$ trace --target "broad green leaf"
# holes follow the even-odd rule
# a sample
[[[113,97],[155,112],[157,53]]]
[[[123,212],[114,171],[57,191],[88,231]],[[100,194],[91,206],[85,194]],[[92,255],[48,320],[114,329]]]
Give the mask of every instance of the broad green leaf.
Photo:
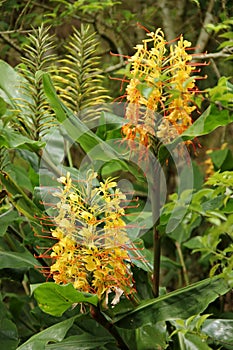
[[[18,344],[18,333],[16,325],[8,318],[8,310],[4,303],[2,301],[2,297],[0,293],[0,342],[1,348],[2,350],[6,349],[9,350],[15,350]]]
[[[9,350],[15,350],[18,344],[18,334],[16,325],[10,320],[10,319],[2,317],[4,318],[0,318],[0,341],[1,349],[4,350],[4,349]]]
[[[188,241],[184,243],[184,246],[188,248],[193,250],[196,249],[200,249],[204,248],[204,243],[203,245],[202,237],[200,236],[196,236],[192,238]]]
[[[159,149],[158,157],[161,163],[164,163],[167,158],[172,154],[172,151],[180,142],[193,139],[196,137],[205,135],[210,133],[220,126],[225,126],[233,122],[233,114],[230,115],[229,111],[226,109],[220,110],[214,105],[210,105],[196,121],[183,133],[171,143],[166,145],[162,145]]]
[[[2,251],[0,249],[0,269],[6,268],[17,269],[24,269],[35,268],[36,265],[40,265],[39,261],[38,261],[34,258],[32,254],[31,254],[27,251],[20,253],[22,252]]]
[[[1,76],[0,83],[0,94],[4,99],[5,100],[14,107],[14,104],[12,98],[18,98],[19,96],[19,89],[18,91],[19,82],[21,79],[19,75],[11,66],[4,61],[0,60],[0,78]]]
[[[0,143],[2,147],[5,147],[11,149],[26,149],[30,151],[38,151],[43,147],[44,147],[45,143],[40,141],[35,141],[28,138],[22,135],[18,132],[6,126],[4,128],[2,122],[0,122]]]
[[[0,173],[0,179],[6,190],[9,194],[9,199],[15,208],[27,218],[33,222],[37,222],[38,221],[35,217],[35,216],[40,217],[42,217],[42,213],[41,211],[28,196],[12,177],[9,173]]]
[[[77,303],[88,303],[97,306],[98,302],[98,297],[95,295],[80,292],[75,289],[72,284],[64,285],[59,285],[53,282],[46,282],[36,287],[33,291],[35,298],[37,301],[40,308],[45,312],[51,315],[56,316],[60,316],[67,310]]]
[[[118,347],[114,346],[114,341],[112,337],[103,336],[97,337],[87,333],[86,333],[79,335],[71,336],[62,341],[58,343],[46,345],[45,350],[55,350],[59,349],[64,350],[83,350],[100,349],[100,346],[102,350],[107,349],[103,346],[110,343],[113,341],[111,345],[111,349],[118,349],[116,348]]]
[[[153,349],[154,350],[166,349],[167,332],[167,328],[165,322],[159,322],[155,324],[146,324],[139,328],[135,330],[135,334],[137,346],[137,350]]]
[[[28,340],[16,349],[17,350],[40,350],[45,349],[46,344],[50,342],[58,342],[63,340],[65,336],[68,331],[72,326],[77,316],[76,316],[63,321],[58,323],[34,335]]]
[[[222,212],[226,214],[227,213],[233,213],[233,198],[229,198],[229,199],[226,204],[224,208],[222,208]]]
[[[21,166],[17,166],[19,165],[12,164],[8,166],[7,170],[11,175],[14,180],[17,184],[21,188],[30,192],[33,193],[33,187],[29,177],[29,173],[30,169],[31,168],[27,167],[28,164],[26,163],[27,162],[23,163],[23,159],[22,162]]]
[[[1,222],[0,229],[0,237],[4,235],[6,231],[8,226],[14,222],[14,220],[18,218],[18,213],[11,208],[10,209],[0,215],[0,224]]]
[[[232,122],[233,122],[233,115],[231,116],[230,116],[228,111],[224,110],[220,111],[215,105],[210,105],[204,112],[181,136],[183,140],[189,140],[195,138],[195,137],[204,135],[208,134],[216,129],[217,127],[224,126]]]
[[[210,350],[213,348],[211,348],[207,345],[206,340],[197,334],[193,334],[190,332],[186,332],[184,333],[180,332],[179,335],[179,340],[182,344],[183,345],[179,347],[182,349],[189,350]]]
[[[233,159],[232,152],[228,149],[222,149],[224,150],[219,150],[215,151],[210,154],[210,158],[211,158],[214,164],[217,168],[217,169],[221,169],[221,171],[232,170],[233,168]]]
[[[216,277],[211,279],[206,279],[186,287],[161,296],[155,299],[144,301],[132,311],[115,319],[115,326],[129,329],[141,327],[144,323],[155,323],[161,321],[179,319],[186,319],[195,314],[199,314],[205,310],[207,306],[221,295],[225,294],[230,289],[225,280]],[[185,301],[185,308],[184,305],[184,299]]]
[[[217,341],[223,345],[231,345],[231,349],[233,349],[233,320],[231,319],[209,319],[207,320],[206,320],[202,328],[202,332],[206,334],[215,341]]]
[[[216,196],[213,191],[212,195],[214,196],[212,198],[204,202],[203,202],[202,206],[203,212],[203,216],[207,215],[208,217],[208,212],[213,210],[213,212],[216,208],[220,208],[223,204],[226,197],[225,195],[220,195]]]

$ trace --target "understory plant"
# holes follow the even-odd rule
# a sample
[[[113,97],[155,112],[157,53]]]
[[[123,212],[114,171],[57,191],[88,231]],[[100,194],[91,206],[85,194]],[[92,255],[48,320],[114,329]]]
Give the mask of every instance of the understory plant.
[[[193,62],[191,43],[181,36],[172,43],[167,42],[161,29],[146,33],[146,37],[128,60],[122,80],[126,85],[122,103],[105,104],[109,101],[95,54],[97,43],[95,36],[86,26],[74,31],[66,48],[67,55],[58,60],[53,53],[53,40],[48,28],[42,27],[30,36],[22,63],[14,69],[4,62],[0,61],[0,155],[0,220],[0,266],[1,276],[0,325],[0,341],[4,349],[123,349],[127,350],[174,349],[233,349],[233,332],[232,309],[226,307],[232,289],[233,245],[233,181],[230,148],[222,155],[213,152],[210,159],[211,169],[204,180],[200,168],[190,155],[199,146],[197,138],[209,134],[219,127],[226,127],[233,121],[232,106],[233,90],[228,78],[222,77],[215,88],[200,92],[197,83],[202,79],[199,68],[207,63]],[[172,188],[168,185],[173,169],[177,180]],[[201,104],[206,93],[210,102],[203,112]],[[217,93],[221,108],[214,102]]]

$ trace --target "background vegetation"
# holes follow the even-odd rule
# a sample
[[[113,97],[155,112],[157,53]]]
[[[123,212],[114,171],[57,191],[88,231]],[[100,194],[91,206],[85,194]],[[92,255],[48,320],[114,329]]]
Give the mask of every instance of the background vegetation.
[[[3,350],[80,349],[201,349],[233,349],[233,305],[232,301],[233,233],[233,155],[232,130],[233,90],[232,80],[233,38],[233,12],[231,1],[190,1],[186,0],[142,1],[103,1],[79,0],[24,1],[4,0],[0,2],[0,198],[0,343]],[[126,84],[121,81],[128,73],[127,57],[135,53],[135,46],[145,38],[145,28],[152,32],[161,27],[168,41],[172,41],[181,34],[193,43],[195,62],[207,62],[200,72],[206,79],[198,81],[198,89],[203,92],[195,99],[199,112],[193,115],[195,126],[187,130],[184,139],[194,140],[194,148],[190,150],[194,181],[193,186],[178,194],[176,166],[169,162],[165,167],[167,178],[167,200],[161,211],[158,229],[162,239],[160,297],[154,298],[151,277],[153,273],[153,235],[151,229],[134,242],[139,259],[133,255],[133,272],[138,294],[137,306],[123,297],[116,307],[102,310],[95,298],[91,301],[73,289],[68,290],[54,283],[46,283],[46,279],[40,272],[40,267],[49,265],[49,260],[42,256],[40,247],[51,244],[48,239],[43,239],[44,231],[39,219],[46,215],[41,200],[41,181],[46,183],[47,178],[43,176],[43,168],[49,169],[53,175],[59,176],[60,163],[75,176],[80,173],[84,176],[89,165],[82,162],[94,146],[102,147],[105,142],[121,137],[120,127],[122,118],[114,111],[109,112],[108,104],[124,94]],[[147,184],[140,171],[129,163],[110,162],[107,158],[105,167],[100,167],[99,178],[105,178],[110,175],[133,181],[139,200],[139,212],[148,198]],[[67,119],[74,127],[74,133],[67,124],[66,130],[74,142],[64,136],[64,143],[60,144],[56,132]],[[100,151],[94,161],[104,162]],[[184,182],[188,175],[184,170],[180,175]],[[168,231],[171,216],[175,228]],[[95,310],[97,314],[90,314],[89,305]],[[33,284],[35,289],[34,295],[30,289]],[[163,148],[159,157],[163,158]]]

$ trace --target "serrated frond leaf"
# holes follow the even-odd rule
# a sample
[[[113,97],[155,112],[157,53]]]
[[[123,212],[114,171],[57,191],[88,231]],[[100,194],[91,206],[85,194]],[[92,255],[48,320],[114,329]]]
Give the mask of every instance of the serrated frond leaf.
[[[66,48],[67,52],[65,58],[60,61],[62,69],[60,69],[59,76],[55,78],[58,91],[63,102],[77,115],[82,112],[81,118],[85,123],[92,119],[99,118],[103,105],[108,98],[106,89],[103,86],[103,77],[99,68],[99,58],[96,54],[97,45],[97,41],[95,33],[91,33],[89,26],[81,25],[80,31],[75,29]]]
[[[33,140],[41,140],[48,131],[55,123],[55,119],[45,96],[42,83],[40,71],[53,72],[53,67],[56,57],[53,53],[54,44],[53,43],[52,37],[49,33],[49,27],[45,27],[42,25],[37,29],[33,29],[32,34],[29,34],[29,44],[24,47],[25,55],[22,59],[22,63],[17,68],[22,77],[22,82],[18,89],[21,91],[21,96],[19,99],[15,100],[19,114],[15,120],[14,127]]]

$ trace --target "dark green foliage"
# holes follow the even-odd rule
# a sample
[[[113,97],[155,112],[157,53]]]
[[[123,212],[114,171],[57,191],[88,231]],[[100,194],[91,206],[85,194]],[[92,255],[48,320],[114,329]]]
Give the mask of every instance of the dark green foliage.
[[[105,77],[107,73],[121,75],[128,72],[123,58],[108,55],[110,50],[117,54],[132,54],[139,37],[145,36],[144,28],[134,26],[137,20],[153,30],[170,22],[178,16],[164,17],[163,8],[151,1],[134,3],[113,1],[23,1],[1,0],[0,40],[1,56],[4,60],[0,62],[0,343],[2,350],[54,349],[137,350],[233,349],[232,295],[233,277],[233,205],[232,146],[223,136],[232,134],[232,108],[233,94],[231,77],[220,76],[223,71],[230,72],[232,55],[232,20],[228,1],[224,2],[215,1],[212,9],[215,23],[206,27],[213,34],[209,41],[211,50],[218,54],[216,65],[206,83],[207,88],[202,98],[196,98],[202,115],[196,116],[196,122],[179,138],[169,145],[158,145],[158,157],[167,173],[169,157],[179,142],[208,136],[224,130],[221,140],[209,155],[213,163],[213,174],[207,178],[203,170],[201,154],[197,154],[195,161],[185,164],[179,179],[186,190],[172,190],[162,208],[158,227],[162,240],[160,295],[155,299],[152,291],[153,273],[152,230],[144,227],[144,222],[151,214],[147,206],[149,201],[148,183],[154,176],[140,166],[140,162],[130,160],[129,149],[119,141],[121,134],[122,116],[104,110],[108,100]],[[119,184],[124,180],[134,192],[136,198],[131,198],[128,192],[130,207],[125,218],[131,229],[128,247],[134,274],[135,294],[129,299],[122,295],[118,304],[105,310],[103,300],[99,303],[96,295],[83,293],[74,289],[72,285],[58,285],[40,273],[42,267],[46,270],[51,263],[50,248],[55,241],[42,236],[50,237],[51,223],[42,220],[51,214],[50,202],[45,205],[43,184],[49,182],[49,192],[53,192],[57,177],[68,171],[77,179],[84,179],[89,167],[97,168],[99,181],[111,175],[119,175]],[[187,22],[187,28],[183,28],[195,43],[200,19],[204,22],[208,2],[191,1],[185,9],[190,18],[183,13],[182,25]],[[79,167],[73,165],[73,155],[68,148],[72,142],[75,151],[81,149],[88,162]],[[114,83],[110,96],[119,96],[120,85]],[[172,1],[166,9],[178,15],[178,11]],[[133,220],[143,211],[143,215],[138,222]],[[142,85],[145,95],[149,91]],[[190,180],[190,168],[194,179]],[[43,179],[43,171],[47,172]]]

